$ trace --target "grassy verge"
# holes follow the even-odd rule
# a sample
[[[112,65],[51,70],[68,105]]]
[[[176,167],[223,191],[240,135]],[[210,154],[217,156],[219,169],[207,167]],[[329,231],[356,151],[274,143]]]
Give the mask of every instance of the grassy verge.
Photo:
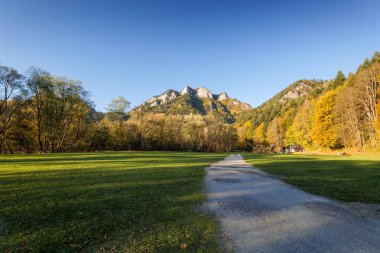
[[[380,203],[380,154],[358,155],[346,157],[338,156],[287,155],[266,155],[244,154],[246,160],[250,163],[266,172],[285,176],[284,181],[311,193],[328,197],[343,201],[352,202],[375,203]]]
[[[108,152],[106,153],[89,153],[0,156],[0,252],[110,252],[114,251],[129,252],[179,252],[181,243],[187,252],[214,252],[219,250],[217,244],[217,224],[207,216],[195,213],[192,208],[201,203],[205,196],[201,193],[205,166],[223,158],[224,154],[159,152]]]

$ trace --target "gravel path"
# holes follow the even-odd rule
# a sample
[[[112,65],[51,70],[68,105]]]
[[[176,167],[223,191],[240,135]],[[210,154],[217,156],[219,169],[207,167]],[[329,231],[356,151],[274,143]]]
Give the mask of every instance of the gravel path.
[[[207,168],[207,175],[205,180],[208,199],[202,207],[216,217],[221,226],[224,246],[228,251],[239,252],[326,252],[380,252],[380,219],[379,210],[358,205],[351,206],[310,194],[282,182],[273,176],[264,173],[250,166],[240,155],[226,157],[228,158]]]

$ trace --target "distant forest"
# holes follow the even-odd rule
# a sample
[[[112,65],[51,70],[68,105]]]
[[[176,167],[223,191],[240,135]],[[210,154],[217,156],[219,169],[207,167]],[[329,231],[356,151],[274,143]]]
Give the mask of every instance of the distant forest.
[[[0,66],[0,153],[31,153],[124,150],[158,150],[224,152],[236,150],[262,152],[276,152],[290,144],[299,144],[310,150],[338,150],[350,148],[358,151],[377,150],[380,146],[380,54],[376,51],[371,59],[367,59],[360,65],[355,73],[350,73],[346,78],[340,70],[334,79],[326,81],[322,80],[299,80],[263,104],[244,113],[233,122],[228,122],[216,112],[205,115],[176,113],[174,109],[170,113],[158,113],[135,110],[130,111],[130,103],[121,96],[111,101],[105,113],[95,111],[93,103],[79,81],[53,76],[49,72],[31,67],[24,76],[11,67]],[[307,87],[307,94],[293,97],[287,94],[297,93],[300,87]]]

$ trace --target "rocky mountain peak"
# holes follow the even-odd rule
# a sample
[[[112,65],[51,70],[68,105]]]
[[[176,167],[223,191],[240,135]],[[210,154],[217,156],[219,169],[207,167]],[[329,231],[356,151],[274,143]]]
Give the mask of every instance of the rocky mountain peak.
[[[201,88],[197,88],[196,91],[196,95],[200,98],[208,98],[213,99],[213,95],[208,89],[204,87],[199,87]]]
[[[194,94],[194,90],[190,87],[186,85],[182,91],[181,90],[181,95],[189,94],[192,95]]]
[[[226,92],[223,92],[219,94],[217,100],[220,101],[227,99],[229,99],[229,98]]]
[[[151,107],[161,105],[159,104],[164,104],[178,97],[179,95],[178,91],[177,91],[170,89],[158,96],[155,96],[150,99],[146,102],[143,104],[147,104]]]
[[[211,91],[204,87],[201,87],[194,89],[187,85],[181,90],[183,91],[179,92],[175,90],[170,89],[158,96],[154,96],[142,104],[144,105],[148,105],[149,107],[153,107],[168,103],[169,102],[181,96],[188,95],[195,98],[206,99],[211,99],[217,101],[221,101],[225,100],[229,98],[226,92],[223,92],[218,95],[213,94]]]

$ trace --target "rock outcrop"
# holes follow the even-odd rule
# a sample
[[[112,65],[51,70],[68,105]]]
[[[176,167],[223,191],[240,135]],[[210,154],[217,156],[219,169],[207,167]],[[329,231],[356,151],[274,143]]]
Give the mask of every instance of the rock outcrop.
[[[194,89],[193,89],[186,85],[182,91],[181,90],[181,95],[187,95],[185,94],[194,95],[195,92]]]
[[[217,98],[218,101],[222,101],[226,99],[230,99],[229,98],[226,92],[223,92],[219,94]]]
[[[301,83],[295,87],[287,92],[284,96],[282,96],[280,100],[278,101],[282,103],[289,99],[296,99],[302,96],[304,96],[308,94],[308,92],[312,90],[312,87],[304,83]]]
[[[213,99],[213,95],[207,88],[201,87],[199,88],[197,88],[196,91],[196,95],[200,98],[208,98]]]
[[[169,103],[167,102],[171,101],[179,96],[179,95],[178,91],[177,91],[170,89],[169,90],[165,92],[158,96],[155,96],[151,98],[143,104],[149,105],[151,107],[157,106],[159,105]]]

